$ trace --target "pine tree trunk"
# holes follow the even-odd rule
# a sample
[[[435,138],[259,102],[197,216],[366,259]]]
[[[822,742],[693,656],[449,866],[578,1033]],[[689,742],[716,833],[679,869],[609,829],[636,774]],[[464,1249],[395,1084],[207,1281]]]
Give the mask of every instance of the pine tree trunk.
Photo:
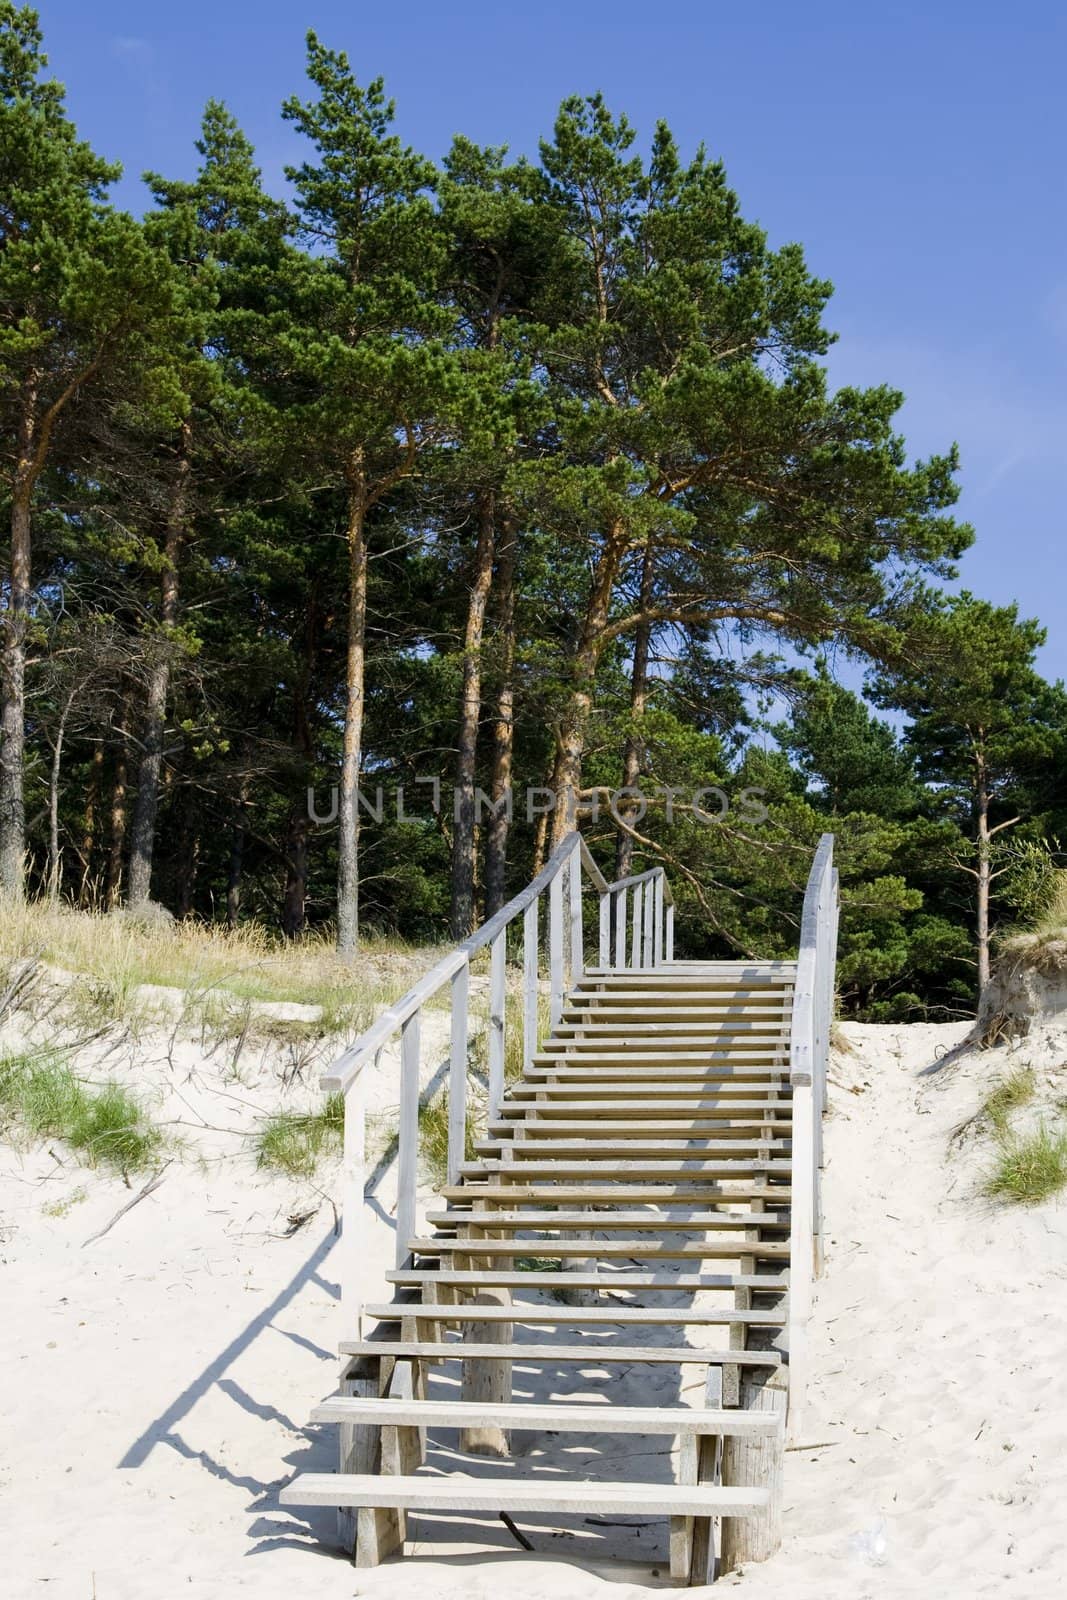
[[[97,811],[99,806],[104,762],[104,740],[97,738],[94,743],[86,792],[81,848],[82,872],[78,898],[79,907],[84,910],[91,904],[96,904],[97,895],[92,886],[92,871],[96,842]]]
[[[975,789],[977,834],[977,874],[976,929],[978,994],[979,1003],[990,981],[989,903],[991,879],[991,865],[989,819],[990,797],[984,759],[979,755]]]
[[[73,704],[74,690],[68,694],[57,728],[49,779],[49,838],[47,888],[49,899],[54,901],[59,899],[61,876],[61,862],[59,838],[59,794],[63,751],[67,721]]]
[[[345,957],[354,955],[358,940],[358,854],[359,832],[358,797],[365,698],[365,648],[368,566],[365,527],[365,491],[361,453],[353,459],[349,482],[348,522],[349,598],[346,673],[346,700],[339,805],[337,949]]]
[[[201,844],[199,808],[194,791],[190,789],[187,793],[184,806],[177,867],[177,876],[175,913],[178,919],[182,920],[191,915],[193,910]]]
[[[12,483],[10,521],[11,543],[9,585],[0,646],[0,819],[0,895],[21,899],[25,889],[25,809],[23,779],[25,730],[25,672],[28,619],[31,591],[32,499],[35,482],[34,457],[37,380],[35,375],[24,386],[16,442],[16,463]]]
[[[109,824],[109,851],[106,876],[105,897],[108,911],[115,910],[121,901],[122,893],[123,863],[127,815],[128,749],[124,731],[120,731],[120,742],[116,758],[112,785]]]
[[[308,818],[304,799],[290,811],[286,845],[286,881],[282,917],[282,931],[286,938],[297,938],[304,931],[306,914],[306,895],[308,871]]]
[[[614,587],[625,546],[621,530],[616,526],[609,533],[597,561],[580,637],[573,664],[571,694],[560,725],[552,784],[556,798],[550,836],[551,849],[555,849],[576,824],[581,786],[583,757],[589,716],[592,709],[596,674],[609,616]]]
[[[492,581],[495,535],[495,496],[488,489],[477,496],[476,513],[478,532],[469,594],[464,643],[461,699],[457,737],[457,754],[454,802],[450,924],[452,937],[459,941],[471,933],[474,921],[475,834],[475,785],[478,735],[481,710],[481,662],[486,610]]]
[[[513,518],[508,517],[502,526],[496,577],[498,596],[499,682],[495,710],[491,759],[491,796],[493,807],[486,834],[485,879],[486,918],[493,916],[505,904],[507,847],[511,819],[504,801],[512,785],[514,736],[515,587],[518,545],[517,527]]]
[[[231,929],[236,928],[239,917],[246,827],[247,797],[242,793],[237,806],[231,834],[231,842],[228,866],[226,904],[226,926]]]
[[[191,472],[190,448],[191,430],[188,422],[182,425],[179,457],[166,529],[161,580],[160,627],[159,652],[151,667],[146,702],[146,715],[136,799],[132,819],[127,901],[132,907],[148,901],[150,893],[169,682],[171,637],[178,618],[179,583],[178,562],[185,531]]]
[[[645,758],[644,743],[639,731],[646,710],[648,691],[648,675],[652,629],[648,622],[640,622],[635,631],[631,684],[631,727],[624,750],[621,788],[632,788],[636,786]],[[650,607],[653,598],[655,563],[651,539],[646,547],[643,563],[640,593],[640,608],[643,613]],[[620,829],[617,839],[615,877],[620,879],[631,874],[634,845],[632,835]],[[623,801],[618,807],[620,816],[631,823],[637,812],[637,802]]]

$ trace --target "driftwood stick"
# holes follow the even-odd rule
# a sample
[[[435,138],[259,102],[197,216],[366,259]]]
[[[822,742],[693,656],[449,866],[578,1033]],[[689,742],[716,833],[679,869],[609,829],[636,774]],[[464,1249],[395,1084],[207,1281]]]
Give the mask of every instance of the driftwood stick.
[[[103,1228],[83,1242],[83,1248],[103,1237],[124,1215],[135,1207],[139,1202],[157,1189],[162,1183],[166,1167],[170,1165],[169,1159],[160,1170],[139,1190],[137,1194],[117,1211]]]

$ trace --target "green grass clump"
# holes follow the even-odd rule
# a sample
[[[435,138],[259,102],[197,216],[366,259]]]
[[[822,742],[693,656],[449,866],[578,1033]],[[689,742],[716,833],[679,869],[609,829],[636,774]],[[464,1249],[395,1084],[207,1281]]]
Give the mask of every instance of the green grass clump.
[[[440,1094],[433,1100],[419,1106],[419,1158],[422,1169],[436,1188],[447,1182],[449,1113],[447,1094]],[[473,1107],[468,1103],[465,1128],[464,1161],[474,1160],[474,1145],[477,1134],[476,1120]]]
[[[1039,1203],[1067,1187],[1067,1127],[1052,1129],[1042,1122],[1037,1128],[1026,1134],[1014,1134],[1005,1130],[1000,1136],[996,1163],[987,1180],[985,1192],[991,1197],[1014,1203],[1031,1205]]]
[[[344,1115],[344,1096],[340,1092],[329,1096],[320,1110],[306,1113],[284,1111],[267,1118],[259,1133],[257,1144],[257,1166],[283,1171],[291,1177],[310,1178],[323,1159],[340,1151],[343,1143]]]
[[[1004,1129],[1011,1112],[1031,1102],[1036,1092],[1036,1083],[1033,1069],[1029,1067],[1020,1067],[999,1083],[988,1095],[982,1106],[982,1113],[997,1129]]]
[[[63,1056],[55,1051],[6,1056],[0,1062],[0,1106],[8,1123],[21,1128],[30,1139],[62,1139],[90,1166],[107,1165],[127,1174],[149,1165],[163,1144],[161,1131],[153,1126],[140,1103],[122,1086],[110,1080],[96,1089],[76,1078]]]

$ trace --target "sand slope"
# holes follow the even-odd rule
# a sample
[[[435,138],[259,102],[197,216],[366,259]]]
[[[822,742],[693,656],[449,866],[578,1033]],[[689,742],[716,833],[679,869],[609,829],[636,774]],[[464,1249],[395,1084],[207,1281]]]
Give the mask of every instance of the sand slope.
[[[286,1215],[316,1202],[308,1187],[263,1181],[243,1157],[172,1165],[162,1185],[94,1245],[82,1244],[129,1197],[120,1182],[61,1165],[44,1151],[25,1158],[0,1151],[0,1281],[3,1285],[0,1503],[7,1595],[77,1600],[206,1599],[247,1592],[261,1599],[442,1596],[631,1597],[644,1592],[649,1569],[584,1569],[576,1542],[538,1528],[535,1556],[513,1552],[507,1532],[491,1525],[468,1555],[462,1544],[361,1573],[317,1543],[333,1515],[281,1511],[276,1491],[293,1470],[333,1468],[333,1430],[306,1431],[307,1409],[334,1385],[337,1314],[331,1206],[286,1238]],[[1067,1204],[1028,1212],[993,1210],[976,1193],[986,1153],[976,1135],[950,1145],[951,1130],[974,1113],[985,1082],[1007,1055],[997,1051],[919,1076],[963,1036],[961,1026],[854,1027],[844,1029],[857,1054],[835,1057],[825,1193],[830,1242],[813,1328],[815,1375],[805,1445],[788,1457],[786,1543],[776,1560],[725,1582],[758,1599],[1009,1596],[1037,1600],[1060,1593],[1067,1578],[1065,1309],[1067,1305]],[[388,1178],[378,1198],[377,1254],[384,1264],[392,1245]],[[663,1544],[657,1529],[629,1536],[629,1555]],[[85,1194],[56,1216],[56,1202]],[[652,1398],[630,1387],[618,1399]],[[1041,1058],[1056,1077],[1056,1051]]]

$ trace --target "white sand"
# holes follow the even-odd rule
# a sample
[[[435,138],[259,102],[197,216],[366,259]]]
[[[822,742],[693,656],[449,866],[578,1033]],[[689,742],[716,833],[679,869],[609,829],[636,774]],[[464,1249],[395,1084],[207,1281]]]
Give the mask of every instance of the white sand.
[[[236,1130],[230,1135],[186,1131],[209,1159],[173,1163],[160,1186],[96,1244],[82,1245],[130,1196],[119,1180],[86,1173],[56,1154],[0,1152],[0,1260],[4,1288],[1,1500],[3,1595],[68,1600],[210,1599],[247,1592],[261,1600],[446,1597],[635,1598],[653,1581],[647,1568],[582,1566],[586,1542],[535,1529],[536,1556],[522,1555],[499,1524],[476,1530],[436,1523],[434,1552],[360,1573],[325,1547],[333,1515],[280,1510],[276,1491],[294,1470],[332,1470],[333,1430],[305,1430],[307,1410],[335,1384],[338,1319],[330,1203],[292,1237],[283,1237],[286,1215],[321,1200],[308,1187],[257,1178],[239,1137],[270,1095],[268,1067],[241,1084],[221,1082],[221,1064],[198,1063],[180,1046],[174,1065],[144,1055],[124,1066],[168,1108],[191,1101],[186,1118]],[[962,1037],[962,1027],[847,1027],[858,1054],[835,1059],[825,1192],[830,1244],[813,1326],[814,1383],[804,1449],[787,1456],[786,1543],[776,1560],[725,1581],[759,1600],[1004,1596],[1035,1600],[1061,1593],[1067,1577],[1064,1314],[1067,1303],[1067,1205],[1027,1212],[995,1210],[977,1196],[986,1150],[973,1133],[949,1147],[951,1130],[975,1112],[985,1080],[1003,1067],[1004,1050],[916,1076]],[[566,1457],[608,1477],[625,1441],[582,1441]],[[1025,1047],[1054,1087],[1067,1052],[1035,1037]],[[664,1553],[659,1527],[622,1535],[624,1554]],[[382,1184],[376,1252],[384,1265],[391,1252],[389,1178]],[[612,1389],[617,1401],[656,1398],[643,1377]],[[519,1459],[519,1471],[559,1461],[551,1453]]]

